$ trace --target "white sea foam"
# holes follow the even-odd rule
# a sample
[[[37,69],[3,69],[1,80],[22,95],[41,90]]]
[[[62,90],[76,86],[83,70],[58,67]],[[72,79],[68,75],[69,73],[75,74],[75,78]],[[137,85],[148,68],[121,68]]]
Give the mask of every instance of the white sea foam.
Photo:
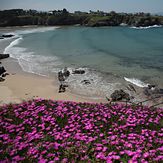
[[[139,87],[143,87],[141,88],[146,87],[148,87],[149,84],[145,83],[142,81],[138,79],[134,78],[130,78],[124,77],[125,80]]]
[[[129,26],[125,23],[121,23],[120,26]]]
[[[81,74],[71,74],[67,80],[68,84],[69,84],[69,88],[76,93],[80,95],[83,95],[88,96],[92,98],[99,97],[97,98],[101,97],[110,96],[110,94],[121,84],[119,83],[113,83],[109,82],[102,77],[101,76],[100,74],[93,71],[93,72],[86,68],[81,68],[85,70],[85,74],[79,75]],[[84,80],[88,81],[91,83],[89,84],[84,84]]]
[[[24,53],[26,54],[24,55],[23,55],[19,58],[19,62],[24,71],[26,71],[34,73],[41,75],[48,76],[52,71],[56,71],[55,69],[59,70],[58,69],[57,67],[61,65],[63,63],[56,57],[54,56],[50,57],[52,56],[47,56],[37,55],[31,52],[31,54]]]
[[[131,27],[129,28],[136,29],[146,29],[155,28],[159,28],[163,26],[161,25],[152,25],[154,26],[140,27],[142,26],[138,27],[133,27],[135,26]]]
[[[3,38],[5,39],[0,39],[0,42],[3,41],[14,39],[16,39],[20,37],[22,38],[22,34],[23,35],[34,33],[40,33],[54,30],[60,27],[36,27],[38,28],[25,29],[21,30],[17,30],[13,32],[7,32],[2,34],[9,35],[13,35],[13,37]]]
[[[11,54],[11,57],[16,58],[18,61],[20,66],[22,67],[23,71],[24,71],[28,72],[33,73],[44,76],[48,76],[51,70],[56,68],[54,67],[62,64],[58,58],[54,56],[50,57],[51,56],[44,56],[36,54],[33,52],[25,48],[19,47],[16,46],[22,38],[19,38],[13,42],[5,49],[5,53],[7,53]]]
[[[13,41],[5,48],[3,53],[7,53],[10,54],[11,57],[17,59],[19,63],[23,70],[24,71],[41,75],[46,76],[47,74],[48,76],[50,71],[55,71],[55,68],[63,63],[56,57],[54,56],[45,56],[36,54],[29,49],[21,47],[19,45],[23,40],[23,35],[25,34],[41,32],[45,32],[47,31],[56,29],[56,27],[49,27],[47,28],[40,28],[28,30],[23,30],[21,31],[19,30],[14,33],[18,38]]]

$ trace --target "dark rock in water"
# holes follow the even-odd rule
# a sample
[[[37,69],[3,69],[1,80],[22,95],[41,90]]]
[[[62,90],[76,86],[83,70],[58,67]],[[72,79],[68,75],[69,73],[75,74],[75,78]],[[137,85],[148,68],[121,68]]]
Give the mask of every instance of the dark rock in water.
[[[63,76],[67,77],[65,78],[69,77],[70,73],[70,72],[67,68],[66,66],[63,71]]]
[[[61,81],[65,81],[64,75],[63,74],[61,70],[59,73],[58,71],[58,79],[61,83]]]
[[[4,38],[14,37],[13,36],[15,35],[9,34],[5,34],[1,36]]]
[[[85,70],[77,69],[72,72],[74,74],[84,74],[85,72]]]
[[[160,89],[159,92],[161,94],[163,94],[163,89]]]
[[[2,77],[5,77],[10,74],[8,73],[4,73],[3,72]]]
[[[83,80],[80,82],[86,85],[90,84],[92,83],[88,80]]]
[[[157,87],[154,85],[150,85],[149,83],[148,88],[151,89]]]
[[[1,77],[0,78],[0,82],[3,82],[5,79]]]
[[[7,71],[5,69],[2,65],[0,68],[0,75],[1,75],[5,72]]]
[[[123,99],[130,100],[130,98],[129,94],[124,91],[121,89],[120,90],[116,90],[110,95],[112,96],[110,96],[113,101],[119,101]]]
[[[151,96],[152,97],[156,95],[162,95],[163,93],[163,89],[160,89],[155,86],[155,85],[151,85],[146,88],[144,88],[144,91],[143,91],[146,96]]]
[[[5,39],[2,37],[0,37],[0,39]]]
[[[9,57],[9,54],[0,54],[0,59],[4,59]]]

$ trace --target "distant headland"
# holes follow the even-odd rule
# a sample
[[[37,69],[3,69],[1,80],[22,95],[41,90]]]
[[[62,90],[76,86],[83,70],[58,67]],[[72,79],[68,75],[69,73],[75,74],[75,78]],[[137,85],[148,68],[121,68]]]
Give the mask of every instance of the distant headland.
[[[163,16],[157,15],[152,15],[149,13],[133,13],[135,14],[129,13],[117,13],[114,11],[109,12],[97,11],[92,11],[86,12],[76,11],[73,13],[68,12],[65,8],[62,10],[55,10],[47,12],[45,12],[33,10],[13,9],[0,11],[0,25],[1,27],[12,26],[16,26],[37,25],[51,26],[56,25],[74,25],[78,24],[84,26],[96,27],[103,26],[118,26],[123,25],[139,27],[144,27],[156,25],[163,25]]]

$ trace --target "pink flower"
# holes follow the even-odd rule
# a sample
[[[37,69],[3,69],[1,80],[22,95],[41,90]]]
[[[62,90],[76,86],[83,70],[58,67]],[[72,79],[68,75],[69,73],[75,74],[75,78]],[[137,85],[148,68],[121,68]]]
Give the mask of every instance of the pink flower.
[[[149,156],[149,153],[147,152],[143,154],[143,157],[146,158]]]
[[[98,151],[100,151],[104,148],[100,147],[96,147],[97,152]]]

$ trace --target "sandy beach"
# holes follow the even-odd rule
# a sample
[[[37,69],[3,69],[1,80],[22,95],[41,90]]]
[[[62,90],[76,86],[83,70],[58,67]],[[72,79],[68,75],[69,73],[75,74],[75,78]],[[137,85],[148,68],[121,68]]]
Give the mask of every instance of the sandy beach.
[[[9,74],[5,77],[5,81],[0,83],[0,104],[9,103],[19,103],[24,100],[29,100],[35,98],[43,98],[47,99],[72,101],[81,102],[107,102],[107,100],[101,100],[95,99],[97,100],[85,98],[72,94],[67,90],[65,93],[58,93],[59,83],[55,78],[50,78],[28,73],[23,71],[16,60],[11,58],[9,58],[1,61],[3,65]]]
[[[45,77],[34,74],[28,73],[23,71],[19,65],[16,59],[10,58],[2,60],[1,59],[2,64],[5,68],[9,74],[5,77],[5,81],[1,82],[0,83],[0,105],[10,103],[19,103],[25,100],[28,100],[40,98],[56,100],[62,100],[69,101],[82,102],[103,103],[108,103],[107,99],[94,99],[86,97],[82,97],[75,94],[72,94],[67,88],[66,92],[62,93],[58,93],[59,87],[59,81],[55,78],[57,77]],[[156,104],[152,102],[151,102],[145,103],[150,106]],[[145,96],[141,98],[145,100]],[[160,102],[161,98],[158,102],[157,100],[156,103]],[[159,105],[160,108],[163,105]]]

